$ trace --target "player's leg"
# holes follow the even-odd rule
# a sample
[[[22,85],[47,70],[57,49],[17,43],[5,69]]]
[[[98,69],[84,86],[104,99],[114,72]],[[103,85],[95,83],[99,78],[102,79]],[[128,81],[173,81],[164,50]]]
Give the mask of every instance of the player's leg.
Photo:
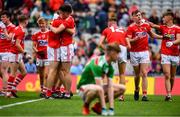
[[[9,78],[8,74],[9,62],[8,63],[9,59],[9,54],[7,53],[2,53],[0,56],[0,71],[3,83],[2,88],[3,95],[4,93],[5,95],[7,88],[8,76]]]
[[[147,91],[148,83],[147,76],[149,64],[150,62],[149,51],[143,51],[145,52],[141,52],[139,53],[140,59],[140,73],[142,77],[142,92],[143,96],[142,97],[142,101],[148,101],[147,95]]]
[[[19,64],[15,62],[12,62],[10,65],[10,71],[11,71],[8,79],[8,83],[6,97],[11,98],[15,98],[15,96],[13,96],[12,91],[16,90],[15,88],[14,90],[15,84],[14,83],[17,71],[19,67]]]
[[[15,83],[15,87],[17,87],[24,78],[26,75],[27,74],[24,63],[22,60],[20,63],[19,61],[19,68],[18,68],[20,72],[16,77]]]
[[[170,81],[171,75],[171,61],[169,56],[167,55],[161,54],[161,61],[163,72],[165,79],[165,85],[167,96],[166,94],[165,101],[171,101],[171,85]]]
[[[130,52],[130,60],[133,67],[135,77],[134,78],[135,88],[134,95],[134,99],[135,101],[139,100],[139,92],[140,88],[139,90],[140,76],[140,70],[139,61],[140,63],[139,59],[140,57],[138,56],[140,56],[138,52]]]
[[[127,48],[124,46],[120,45],[121,53],[120,51],[119,56],[120,60],[119,58],[118,63],[119,74],[120,82],[118,83],[123,84],[125,85],[125,72],[126,68],[127,56]],[[124,95],[120,95],[119,99],[120,101],[124,101]]]
[[[142,77],[142,92],[143,96],[142,97],[142,101],[148,101],[147,96],[147,92],[148,82],[147,77],[148,67],[148,63],[141,63],[140,66],[140,73]]]
[[[82,98],[84,102],[83,110],[83,114],[87,115],[88,113],[89,115],[89,106],[92,101],[93,100],[97,97],[99,97],[101,103],[101,107],[103,111],[104,109],[104,114],[106,114],[107,114],[107,112],[105,113],[106,109],[105,99],[104,95],[104,91],[102,87],[94,84],[89,84],[91,85],[87,85],[81,86],[80,91],[80,93],[79,93]]]
[[[61,80],[66,90],[65,93],[64,98],[70,99],[68,98],[72,97],[70,95],[71,89],[71,85],[72,79],[71,78],[70,71],[71,63],[69,62],[62,62],[61,64],[61,68],[60,68],[62,72],[63,76],[62,74],[63,77],[61,77]]]
[[[165,79],[165,85],[167,96],[165,97],[171,98],[171,85],[170,81],[171,75],[170,71],[171,69],[171,65],[169,64],[162,64],[163,71]],[[165,100],[166,100],[166,99],[165,98]],[[168,102],[168,99],[167,100]]]
[[[172,60],[171,65],[171,76],[170,80],[171,86],[171,92],[172,90],[174,85],[174,81],[176,73],[177,67],[179,64],[180,59],[179,56],[171,56],[171,62]]]
[[[47,89],[46,96],[48,98],[52,96],[52,91],[51,91],[53,87],[54,85],[55,87],[55,83],[57,71],[59,64],[59,62],[51,61],[48,69],[47,85]]]
[[[114,99],[118,98],[120,95],[123,95],[126,89],[125,85],[121,84],[113,84],[114,94]],[[100,115],[101,113],[101,107],[100,102],[96,102],[93,106],[92,109],[96,114]],[[103,87],[105,94],[105,101],[108,102],[109,102],[109,100],[107,94],[108,90],[108,86],[106,85],[103,86]]]
[[[120,63],[118,62],[119,75],[120,79],[120,84],[126,85],[125,84],[125,75],[126,63],[124,62]],[[120,101],[124,101],[124,95],[120,95],[119,99]]]
[[[139,89],[140,77],[140,69],[139,65],[137,66],[133,66],[135,77],[134,78],[135,88],[134,95],[134,99],[135,101],[139,100],[139,93],[140,87]]]
[[[2,90],[3,94],[4,92],[4,95],[7,89],[7,85],[8,77],[9,77],[7,71],[8,71],[9,63],[7,62],[1,62],[0,65],[1,63],[0,67],[0,71],[3,83]]]

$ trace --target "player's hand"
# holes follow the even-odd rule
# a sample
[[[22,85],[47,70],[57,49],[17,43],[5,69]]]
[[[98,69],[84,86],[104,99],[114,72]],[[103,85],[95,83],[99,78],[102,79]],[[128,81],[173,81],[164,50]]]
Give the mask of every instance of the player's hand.
[[[171,47],[173,44],[173,42],[166,42],[166,47]]]
[[[5,29],[6,27],[4,23],[2,22],[0,22],[0,28]]]

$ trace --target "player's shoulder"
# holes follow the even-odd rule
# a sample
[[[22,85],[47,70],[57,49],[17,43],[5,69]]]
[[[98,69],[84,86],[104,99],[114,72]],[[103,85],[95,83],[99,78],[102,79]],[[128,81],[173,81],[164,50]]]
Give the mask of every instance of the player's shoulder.
[[[6,26],[8,27],[15,28],[16,26],[14,24],[10,23],[10,24]]]
[[[180,26],[176,25],[174,25],[171,27],[179,30],[180,28]]]
[[[72,17],[71,15],[64,20],[69,21],[73,21],[74,23],[74,20],[73,15]]]
[[[39,30],[38,30],[34,32],[33,35],[38,35],[42,32]]]
[[[133,28],[137,25],[135,23],[131,23],[128,27],[129,28]]]

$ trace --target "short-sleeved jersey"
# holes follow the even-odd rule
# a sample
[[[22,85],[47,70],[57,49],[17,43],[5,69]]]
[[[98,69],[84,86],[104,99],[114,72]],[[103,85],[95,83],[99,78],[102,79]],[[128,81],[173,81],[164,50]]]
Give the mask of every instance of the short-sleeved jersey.
[[[160,25],[160,29],[162,33],[164,38],[163,38],[161,46],[161,53],[166,55],[179,56],[179,46],[177,45],[173,45],[170,47],[166,47],[166,42],[171,41],[173,41],[177,39],[176,36],[179,32],[180,34],[180,27],[179,27],[175,25],[174,25],[170,27],[168,27],[164,25]]]
[[[77,87],[79,88],[83,85],[90,84],[95,84],[95,78],[102,78],[104,74],[105,76],[105,74],[110,78],[112,78],[114,74],[114,70],[111,64],[108,64],[105,58],[105,56],[98,56],[93,58],[92,58],[87,64],[84,69],[82,73],[81,78],[79,82]]]
[[[24,45],[25,31],[23,28],[24,27],[18,26],[14,29],[14,31],[12,41],[12,48],[11,46],[10,52],[11,52],[15,54],[19,54],[20,53],[15,44],[16,44],[17,39],[20,40],[20,44],[23,49],[24,49]]]
[[[8,40],[5,35],[2,29],[0,29],[0,52],[8,52],[9,51],[9,47],[10,49],[12,45],[11,40]],[[14,28],[15,30],[15,24],[14,26],[11,22],[10,24],[6,26],[6,31],[7,29],[8,34],[13,33]]]
[[[107,28],[103,30],[102,35],[104,35],[106,38],[108,44],[115,42],[119,44],[120,45],[126,46],[126,42],[125,37],[126,39],[126,34],[125,30],[121,27],[115,26],[110,26],[112,27],[107,27]]]
[[[139,52],[143,51],[148,50],[148,33],[150,32],[151,28],[149,24],[145,22],[146,23],[142,23],[139,27],[138,25],[134,23],[132,24],[128,27],[126,36],[128,36],[132,37],[132,39],[136,37],[137,35],[139,38],[139,39],[131,43],[131,47],[130,51],[133,52]]]
[[[49,30],[48,30],[44,32],[40,31],[37,32],[32,35],[32,39],[37,45],[37,47],[36,47],[38,51],[39,52],[43,52],[44,54],[43,58],[41,55],[37,54],[37,58],[42,59],[47,59],[47,48],[48,44]]]
[[[48,45],[49,47],[54,48],[59,48],[60,46],[60,34],[58,34],[60,33],[56,34],[51,31],[49,31]],[[58,28],[62,22],[62,21],[58,19],[55,19],[53,20],[51,25],[56,28]]]
[[[72,44],[73,39],[72,34],[67,33],[69,32],[64,31],[63,30],[60,34],[61,45],[64,46],[68,46],[66,45]],[[69,16],[69,17],[63,20],[62,19],[62,23],[65,27],[66,28],[74,28],[75,26],[74,18],[71,16]]]

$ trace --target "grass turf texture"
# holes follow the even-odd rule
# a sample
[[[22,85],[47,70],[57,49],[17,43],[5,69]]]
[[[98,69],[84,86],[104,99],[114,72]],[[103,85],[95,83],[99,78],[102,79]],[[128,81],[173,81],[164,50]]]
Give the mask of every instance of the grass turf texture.
[[[79,96],[75,96],[70,100],[61,99],[49,100],[45,99],[40,101],[24,104],[6,108],[2,109],[0,109],[0,116],[82,116],[81,111],[83,103]],[[115,100],[115,116],[180,116],[180,96],[173,96],[173,101],[171,102],[165,102],[164,100],[164,96],[149,96],[150,101],[148,102],[142,102],[141,100],[137,101],[134,101],[133,96],[134,95],[127,95],[125,96],[125,100],[124,102],[120,102],[117,100]],[[26,92],[20,92],[18,94],[20,98],[13,99],[9,99],[2,97],[0,97],[0,106],[21,102],[29,100],[38,99],[38,93]],[[91,116],[97,115],[91,111]]]

